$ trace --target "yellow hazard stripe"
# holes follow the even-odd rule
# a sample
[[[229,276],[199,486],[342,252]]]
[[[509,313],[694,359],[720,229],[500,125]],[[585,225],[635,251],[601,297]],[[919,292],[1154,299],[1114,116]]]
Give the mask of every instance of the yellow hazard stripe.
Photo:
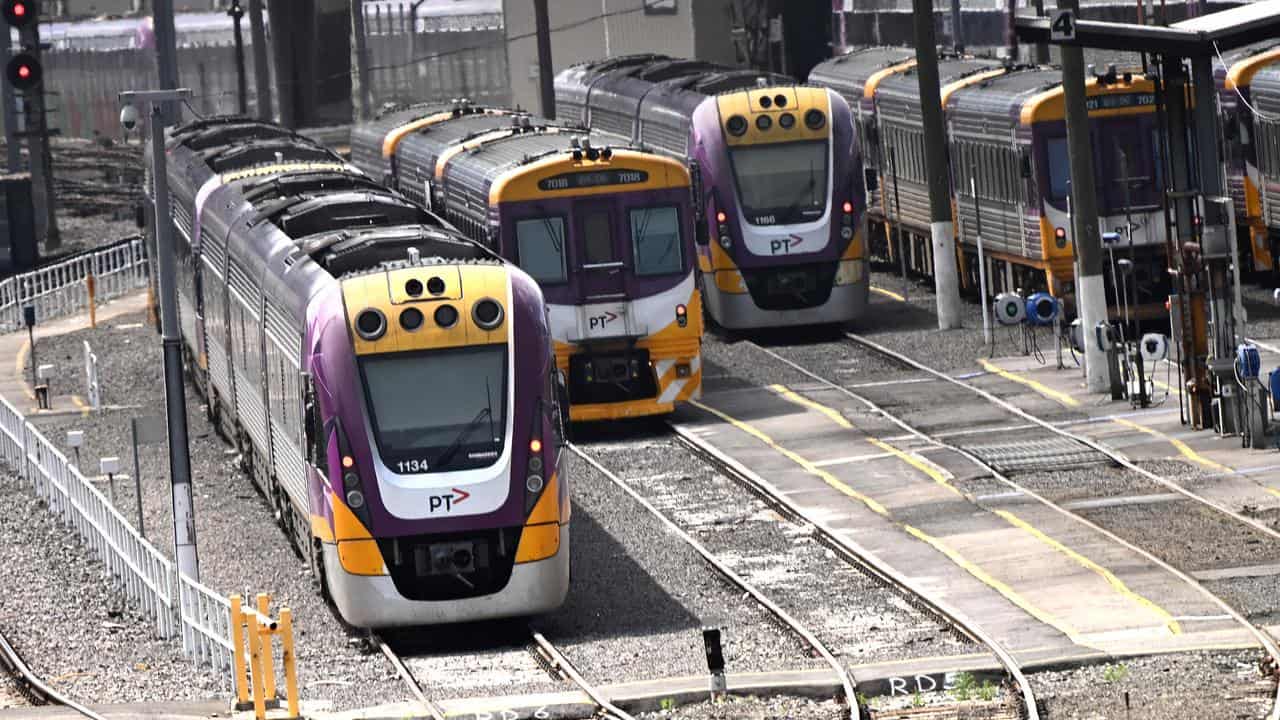
[[[1133,591],[1121,580],[1110,571],[1078,552],[1068,547],[1014,514],[1004,510],[992,510],[995,514],[1012,525],[1030,534],[1038,540],[1087,569],[1099,575],[1120,594],[1162,618],[1166,628],[1173,634],[1181,634],[1181,627],[1170,613],[1152,601]],[[866,438],[870,443],[902,460],[953,492],[977,504],[970,496],[951,485],[947,472],[933,463],[917,455],[906,452],[875,438]],[[835,409],[801,396],[782,385],[771,385],[770,389],[790,401],[815,410],[832,419],[843,428],[853,429],[852,425]]]
[[[1114,418],[1113,422],[1166,441],[1179,451],[1182,455],[1192,461],[1205,467],[1225,473],[1235,473],[1234,469],[1204,457],[1180,440],[1155,429],[1124,418]]]
[[[1016,383],[1029,387],[1038,393],[1069,407],[1076,407],[1080,405],[1079,401],[1067,394],[1048,387],[1038,382],[1006,370],[980,357],[979,361],[984,370]]]
[[[1010,512],[1003,510],[995,510],[994,512],[1011,524],[1023,530],[1105,579],[1111,587],[1124,596],[1163,618],[1165,626],[1172,634],[1177,635],[1182,633],[1180,624],[1176,621],[1173,615],[1157,604],[1132,590],[1121,580],[1110,571],[1046,534]]]

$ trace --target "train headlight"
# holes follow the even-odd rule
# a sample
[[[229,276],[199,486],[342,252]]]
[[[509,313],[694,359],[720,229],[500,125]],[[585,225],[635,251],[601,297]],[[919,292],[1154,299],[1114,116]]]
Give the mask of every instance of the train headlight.
[[[473,306],[472,315],[476,325],[485,330],[493,330],[502,324],[504,315],[502,307],[496,300],[486,298],[479,301]]]
[[[356,473],[348,471],[343,474],[343,479],[344,487],[348,490],[359,489],[359,478]]]
[[[768,131],[772,126],[772,118],[768,115],[760,115],[756,121],[756,127],[761,131]]]
[[[421,296],[423,292],[423,283],[414,277],[405,282],[405,291],[408,296],[413,297]]]
[[[433,315],[435,321],[438,326],[444,329],[452,328],[457,323],[459,316],[457,309],[450,305],[442,305],[436,309]]]
[[[817,109],[811,109],[805,113],[804,118],[806,127],[814,131],[822,129],[825,125],[826,121],[825,113]]]
[[[365,499],[362,493],[358,490],[349,490],[346,494],[347,505],[352,509],[359,509],[363,507],[365,503]]]
[[[543,489],[544,481],[541,475],[535,474],[530,474],[526,480],[526,488],[530,494],[534,494],[538,493]]]
[[[794,115],[790,113],[783,113],[779,118],[778,123],[781,128],[787,130],[792,129],[795,125],[796,120]]]
[[[678,304],[675,311],[678,324],[679,327],[686,327],[688,322],[686,305],[682,304]]]
[[[356,330],[360,337],[368,341],[375,341],[384,335],[386,331],[386,319],[382,312],[375,308],[369,308],[360,312],[356,320]]]
[[[540,473],[543,467],[543,462],[540,456],[534,456],[530,457],[528,464],[528,468],[531,473]]]
[[[1056,246],[1060,249],[1065,248],[1067,244],[1066,228],[1060,227],[1055,228],[1055,240]]]
[[[746,118],[740,115],[733,115],[726,122],[726,128],[729,133],[734,136],[741,136],[747,132],[748,124]]]
[[[719,242],[723,249],[728,250],[732,247],[732,241],[729,235],[721,235],[719,238]]]
[[[412,332],[421,328],[424,322],[424,317],[422,312],[416,308],[408,308],[400,313],[400,322],[401,326],[404,330]]]
[[[840,233],[842,239],[847,241],[853,237],[854,233],[853,229],[850,225],[846,225],[841,228]]]

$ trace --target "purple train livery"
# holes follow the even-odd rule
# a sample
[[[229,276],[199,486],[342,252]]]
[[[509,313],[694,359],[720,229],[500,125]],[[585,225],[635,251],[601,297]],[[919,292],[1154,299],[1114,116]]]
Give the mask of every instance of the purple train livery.
[[[547,298],[557,365],[564,377],[572,421],[600,421],[669,413],[679,404],[698,397],[701,389],[702,303],[697,289],[690,176],[683,164],[663,155],[607,144],[608,137],[509,110],[458,103],[446,106],[425,105],[393,110],[352,130],[352,157],[357,166],[439,213],[468,236],[515,262],[539,282]]]
[[[672,157],[689,166],[693,182],[700,281],[709,317],[725,328],[746,329],[853,321],[865,311],[869,289],[862,218],[865,207],[860,148],[846,100],[828,89],[800,85],[783,76],[655,55],[634,55],[577,65],[562,71],[554,80],[558,117]]]
[[[555,367],[542,292],[530,276],[460,234],[442,219],[376,182],[330,151],[278,126],[242,118],[224,117],[193,122],[170,132],[166,145],[179,273],[181,328],[193,379],[207,398],[211,419],[240,449],[244,468],[271,505],[327,597],[347,623],[361,627],[407,626],[536,614],[560,607],[567,593],[569,568],[569,505]]]

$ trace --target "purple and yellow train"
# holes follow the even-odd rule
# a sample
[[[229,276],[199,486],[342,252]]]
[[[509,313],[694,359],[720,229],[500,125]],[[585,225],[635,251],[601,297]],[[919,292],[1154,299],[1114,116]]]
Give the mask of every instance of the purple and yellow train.
[[[560,73],[555,80],[557,111],[561,118],[668,156],[688,166],[693,177],[700,279],[710,317],[725,328],[742,329],[852,321],[863,315],[869,291],[865,244],[861,234],[864,197],[860,150],[848,107],[840,95],[822,88],[800,86],[788,77],[656,55],[636,55],[577,65]]]
[[[604,137],[513,111],[459,103],[448,106],[419,106],[391,112],[353,129],[351,141],[353,162],[409,197],[438,212],[470,237],[518,264],[540,284],[548,300],[550,329],[558,367],[566,379],[571,420],[592,421],[671,413],[678,404],[699,396],[701,386],[702,302],[696,285],[690,176],[681,163],[653,153],[606,145]]]
[[[183,338],[195,379],[207,397],[212,418],[239,447],[247,473],[279,511],[279,519],[345,621],[360,627],[418,625],[541,613],[563,604],[569,577],[569,496],[562,464],[557,376],[542,293],[532,277],[451,229],[440,218],[371,179],[325,148],[279,127],[242,118],[217,118],[188,124],[172,132],[166,144],[177,250],[181,265],[178,286]]]

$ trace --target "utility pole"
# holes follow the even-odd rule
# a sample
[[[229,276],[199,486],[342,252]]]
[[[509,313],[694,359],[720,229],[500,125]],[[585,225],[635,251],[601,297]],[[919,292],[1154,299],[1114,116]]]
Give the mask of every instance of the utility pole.
[[[954,49],[957,54],[963,54],[965,50],[962,22],[962,17],[961,0],[951,0],[951,14],[953,30],[952,36]]]
[[[1109,322],[1103,267],[1103,257],[1099,227],[1096,188],[1085,84],[1085,72],[1082,47],[1063,44],[1061,51],[1071,190],[1071,204],[1072,237],[1079,260],[1079,273],[1075,285],[1077,310],[1084,330],[1086,380],[1089,392],[1107,392],[1110,385],[1107,352],[1100,346],[1096,331],[1097,325]],[[1078,0],[1059,0],[1059,9],[1078,12]]]
[[[295,39],[305,45],[313,38],[307,35],[315,26],[310,24],[294,33],[289,31],[298,27],[295,21],[301,19],[299,10],[295,6],[297,0],[270,0],[267,5],[267,12],[271,27],[275,29],[271,42],[279,107],[280,123],[289,129],[296,129],[303,111],[299,99]]]
[[[916,72],[919,84],[924,132],[926,170],[929,182],[932,247],[939,330],[961,328],[961,311],[947,157],[944,132],[932,4],[931,0],[913,0],[914,39],[917,50]]]
[[[535,23],[539,69],[539,78],[541,105],[541,114],[548,119],[555,119],[554,69],[552,63],[550,27],[548,8],[548,0],[533,0],[535,11]]]
[[[24,93],[24,108],[26,116],[25,130],[28,138],[29,163],[32,181],[33,203],[36,208],[35,218],[37,237],[43,237],[46,252],[57,250],[61,245],[60,233],[57,225],[56,206],[50,139],[44,90],[42,83],[37,82]],[[34,58],[34,73],[42,76],[41,48],[38,20],[33,19],[20,27],[19,38],[28,55]]]
[[[369,120],[372,116],[372,94],[369,82],[368,55],[365,19],[363,9],[363,0],[351,0],[351,20],[354,43],[355,63],[357,70],[357,92],[359,96],[359,112],[361,120]],[[411,32],[411,38],[416,37]]]
[[[1034,45],[1034,53],[1033,60],[1036,65],[1047,65],[1050,61],[1050,56],[1049,45],[1043,42],[1039,42]],[[1037,17],[1042,17],[1045,15],[1044,6],[1044,0],[1031,0]]]
[[[190,89],[123,92],[119,97],[122,105],[138,104],[147,107],[151,138],[151,167],[154,210],[152,214],[159,269],[164,372],[168,426],[169,456],[176,559],[179,571],[194,580],[199,580],[199,567],[196,538],[180,333],[177,312],[176,265],[165,152],[165,116],[175,112],[164,107],[190,97]]]
[[[178,72],[176,56],[176,33],[174,25],[174,13],[173,0],[153,0],[153,21],[160,89],[169,90],[178,88]],[[165,126],[177,124],[181,118],[181,110],[176,103],[164,103]]]
[[[248,0],[252,50],[254,59],[255,91],[257,102],[257,115],[260,120],[271,121],[273,116],[269,62],[267,52],[267,43],[263,13],[263,0]]]
[[[247,98],[247,80],[242,25],[242,20],[244,13],[239,0],[233,0],[227,12],[233,21],[233,31],[235,58],[237,73],[237,88],[238,110],[239,114],[246,115],[248,111]]]
[[[7,172],[12,173],[21,172],[22,168],[20,137],[18,130],[18,116],[16,104],[16,95],[7,73],[0,73],[0,97],[3,101],[3,118],[7,156]],[[6,36],[5,49],[3,60],[6,67],[13,55],[11,46]],[[4,33],[8,34],[7,26]]]

